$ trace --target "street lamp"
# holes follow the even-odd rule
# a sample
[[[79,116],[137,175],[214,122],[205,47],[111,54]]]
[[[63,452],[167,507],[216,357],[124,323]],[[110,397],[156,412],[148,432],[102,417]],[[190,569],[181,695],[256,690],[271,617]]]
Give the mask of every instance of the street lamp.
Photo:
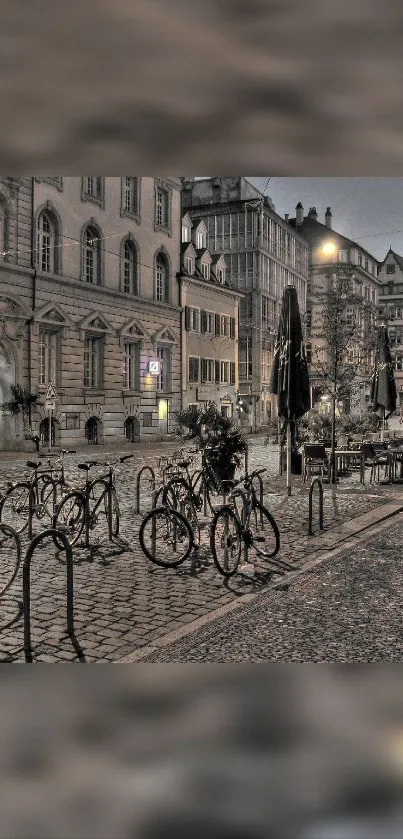
[[[337,249],[336,245],[333,241],[328,241],[323,244],[322,249],[322,253],[326,256],[332,256],[336,253]]]

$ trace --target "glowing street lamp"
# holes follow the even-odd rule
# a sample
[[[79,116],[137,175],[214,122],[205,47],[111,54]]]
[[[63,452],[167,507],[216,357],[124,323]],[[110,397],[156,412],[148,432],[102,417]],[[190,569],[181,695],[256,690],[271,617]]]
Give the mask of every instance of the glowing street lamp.
[[[334,256],[337,250],[335,242],[329,241],[325,243],[324,243],[322,247],[322,253],[326,256],[330,256],[328,257]]]

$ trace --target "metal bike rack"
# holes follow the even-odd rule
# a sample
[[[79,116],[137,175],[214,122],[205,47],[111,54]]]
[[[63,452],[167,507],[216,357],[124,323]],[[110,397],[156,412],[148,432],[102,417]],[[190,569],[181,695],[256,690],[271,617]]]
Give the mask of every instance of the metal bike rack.
[[[73,581],[73,555],[72,548],[65,534],[61,531],[51,528],[37,535],[31,542],[26,553],[23,565],[23,610],[24,632],[24,652],[26,663],[32,663],[31,630],[31,614],[30,610],[31,600],[31,562],[34,554],[39,545],[46,539],[52,537],[56,547],[59,547],[56,542],[56,538],[63,543],[63,549],[66,553],[66,566],[67,582],[66,605],[67,632],[70,637],[74,635],[74,628],[73,605],[74,598]]]
[[[319,492],[319,529],[323,531],[323,486],[322,482],[320,478],[316,477],[311,482],[309,494],[309,516],[308,531],[308,535],[314,535],[313,532],[312,522],[313,518],[313,492],[316,484],[318,486]]]
[[[244,466],[245,476],[249,475],[248,474],[249,462],[249,448],[247,444],[247,447],[245,451],[244,460]]]
[[[13,540],[15,547],[15,556],[14,567],[8,580],[0,591],[0,600],[5,596],[10,589],[16,578],[20,567],[21,559],[21,541],[20,537],[13,528],[4,524],[0,524],[0,534],[3,534],[7,538]],[[0,632],[10,628],[21,616],[21,604],[17,603],[18,606],[16,615],[8,622],[0,626]],[[11,546],[7,546],[7,557],[10,558],[11,554]]]
[[[150,480],[152,492],[155,492],[156,484],[155,473],[151,466],[143,466],[139,471],[137,475],[136,482],[135,513],[139,514],[141,513],[140,506],[140,484],[142,475],[146,472],[150,472]]]

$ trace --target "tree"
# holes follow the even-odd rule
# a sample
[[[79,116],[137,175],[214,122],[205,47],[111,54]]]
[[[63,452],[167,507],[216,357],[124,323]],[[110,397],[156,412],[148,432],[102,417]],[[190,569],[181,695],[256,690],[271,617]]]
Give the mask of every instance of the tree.
[[[369,384],[373,370],[376,339],[375,319],[376,313],[376,305],[362,295],[362,282],[355,272],[352,266],[341,263],[336,265],[326,274],[324,287],[316,286],[312,289],[312,307],[306,314],[308,357],[310,364],[310,376],[312,384],[316,384],[317,392],[330,397],[332,404],[332,436],[331,449],[332,481],[336,481],[335,452],[336,405],[340,401],[349,412],[353,394]]]
[[[22,413],[24,428],[26,431],[31,425],[31,415],[32,407],[41,404],[39,401],[40,397],[39,394],[33,394],[27,389],[18,384],[16,385],[11,385],[12,396],[13,398],[1,406],[15,415]]]

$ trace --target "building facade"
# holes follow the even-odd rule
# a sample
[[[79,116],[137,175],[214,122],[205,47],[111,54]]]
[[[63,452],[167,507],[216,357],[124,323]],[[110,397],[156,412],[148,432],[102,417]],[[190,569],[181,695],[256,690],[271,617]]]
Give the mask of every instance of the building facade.
[[[193,405],[201,406],[208,401],[214,401],[224,415],[237,418],[239,305],[243,295],[231,288],[227,280],[227,266],[222,254],[211,255],[207,247],[207,229],[204,221],[194,224],[187,213],[182,220],[182,256],[180,277],[180,305],[182,309],[182,378],[183,408]]]
[[[301,312],[305,311],[308,268],[308,247],[302,236],[275,212],[272,202],[242,177],[217,177],[200,179],[182,179],[183,190],[182,207],[196,225],[204,220],[207,236],[207,247],[211,255],[223,254],[227,267],[227,277],[230,286],[243,294],[240,304],[239,343],[239,399],[247,410],[243,416],[250,430],[261,429],[276,412],[276,397],[270,393],[269,382],[283,289],[288,283],[296,286]]]
[[[323,223],[319,222],[317,211],[313,206],[305,216],[303,207],[300,201],[296,207],[296,216],[288,222],[304,237],[309,247],[309,272],[306,317],[306,330],[307,352],[310,371],[312,406],[324,411],[330,412],[330,401],[321,402],[322,395],[320,371],[315,367],[315,358],[321,358],[325,368],[328,351],[327,338],[316,328],[323,320],[323,310],[332,281],[332,274],[337,270],[341,276],[351,275],[351,299],[362,300],[362,305],[356,305],[345,313],[346,322],[356,323],[354,342],[350,342],[346,348],[346,364],[350,363],[357,373],[347,409],[352,412],[363,412],[368,408],[370,400],[370,378],[374,361],[373,352],[369,353],[361,365],[357,364],[362,350],[370,336],[375,334],[376,316],[380,284],[378,278],[378,261],[357,243],[333,230],[331,207],[327,208]]]
[[[380,282],[378,314],[379,323],[384,323],[388,328],[392,359],[394,363],[394,372],[398,397],[396,414],[400,420],[403,416],[403,258],[390,248],[384,259],[379,265],[378,278]],[[390,419],[390,425],[396,424],[396,416]]]
[[[0,347],[9,382],[18,382],[44,397],[51,382],[57,391],[57,406],[52,425],[52,443],[72,447],[86,441],[90,443],[118,443],[163,437],[170,431],[170,418],[180,407],[181,374],[179,289],[176,277],[180,267],[181,222],[181,179],[142,177],[45,177],[0,180],[0,203],[5,220],[2,229],[5,256],[0,264],[0,300],[7,311],[1,317],[11,323],[9,312],[19,313],[19,328],[5,327]],[[44,407],[40,407],[32,417],[32,431],[39,434],[43,443],[47,441],[48,423]],[[10,446],[13,418],[3,416],[3,447]],[[17,422],[13,431],[18,445],[21,429]]]

